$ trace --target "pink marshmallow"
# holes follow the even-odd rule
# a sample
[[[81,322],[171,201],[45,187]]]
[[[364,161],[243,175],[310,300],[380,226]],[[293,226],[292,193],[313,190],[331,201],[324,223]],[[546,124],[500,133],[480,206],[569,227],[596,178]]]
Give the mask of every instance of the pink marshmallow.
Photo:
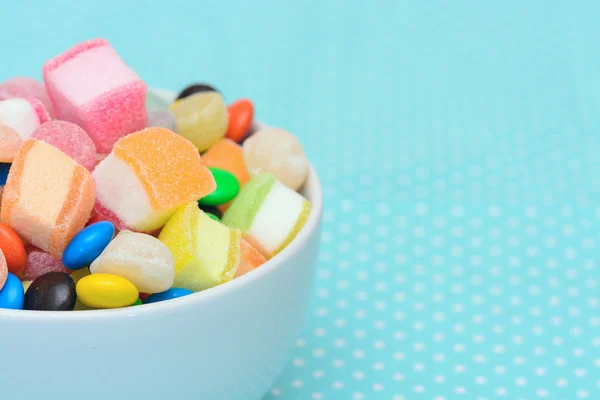
[[[28,245],[26,248],[27,256],[27,264],[20,278],[23,281],[31,281],[44,274],[51,272],[59,272],[70,273],[71,271],[65,268],[61,260],[58,258],[32,245]]]
[[[3,100],[11,98],[34,98],[42,102],[48,112],[52,117],[54,114],[53,107],[45,88],[44,84],[34,79],[27,77],[13,77],[0,84],[0,100]]]
[[[92,170],[96,164],[96,146],[89,136],[81,127],[69,122],[56,120],[47,122],[42,125],[33,133],[32,137],[45,142],[57,148],[87,169]]]
[[[108,154],[117,140],[125,135],[147,128],[148,116],[145,105],[147,86],[134,71],[127,66],[109,43],[102,39],[93,39],[79,44],[45,63],[43,70],[44,80],[48,94],[52,102],[58,119],[75,123],[84,129],[94,142],[99,153]]]

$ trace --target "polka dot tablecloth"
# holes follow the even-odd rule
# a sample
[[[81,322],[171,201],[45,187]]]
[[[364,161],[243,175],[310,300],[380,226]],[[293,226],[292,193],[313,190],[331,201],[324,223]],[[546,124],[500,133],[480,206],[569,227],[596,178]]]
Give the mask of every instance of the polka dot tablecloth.
[[[220,89],[228,102],[245,96],[254,101],[258,118],[270,125],[283,127],[298,136],[320,176],[324,190],[325,208],[314,293],[304,330],[298,339],[289,364],[264,400],[559,400],[600,399],[600,68],[600,2],[516,1],[301,0],[297,1],[155,2],[148,8],[133,0],[106,0],[99,3],[58,0],[47,7],[24,7],[20,1],[2,4],[2,34],[15,39],[1,42],[7,61],[0,66],[0,81],[15,75],[39,76],[43,61],[79,41],[95,37],[107,37],[130,64],[152,87],[178,90],[193,81],[207,81]]]

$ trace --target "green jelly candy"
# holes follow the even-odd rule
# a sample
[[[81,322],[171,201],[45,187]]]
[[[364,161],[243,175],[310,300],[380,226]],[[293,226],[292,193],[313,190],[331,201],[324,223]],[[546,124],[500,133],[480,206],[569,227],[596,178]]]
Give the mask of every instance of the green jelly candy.
[[[217,188],[211,193],[197,201],[199,205],[210,206],[214,206],[224,204],[230,201],[236,197],[240,190],[239,182],[235,176],[226,170],[215,168],[209,168],[209,169],[213,175]]]
[[[131,306],[136,306],[141,305],[143,304],[140,298],[138,298],[134,304]]]
[[[211,213],[208,213],[207,211],[206,215],[207,215],[212,219],[216,221],[220,222],[220,219],[215,215]]]

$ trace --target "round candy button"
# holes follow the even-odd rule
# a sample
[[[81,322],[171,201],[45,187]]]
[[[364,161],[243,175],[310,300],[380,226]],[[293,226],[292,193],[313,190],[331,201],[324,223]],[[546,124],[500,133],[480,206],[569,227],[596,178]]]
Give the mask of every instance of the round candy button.
[[[209,167],[209,169],[212,173],[216,183],[216,188],[213,192],[199,200],[198,203],[202,206],[215,206],[227,203],[237,196],[240,190],[239,182],[235,176],[229,172],[222,169]]]
[[[241,99],[232,103],[228,106],[229,122],[226,137],[239,143],[245,138],[252,124],[254,109],[252,102],[247,99]]]
[[[10,272],[17,276],[21,275],[27,263],[27,255],[22,241],[15,231],[10,227],[0,221],[0,249],[3,251],[9,273]]]
[[[124,278],[116,275],[99,273],[86,276],[80,279],[76,286],[76,291],[79,301],[88,307],[97,308],[119,308],[133,305],[139,297],[138,289],[131,282]]]
[[[64,250],[62,260],[65,267],[71,270],[76,270],[90,265],[103,251],[108,245],[113,238],[115,231],[115,226],[110,222],[106,221],[102,221],[91,224],[82,230],[72,239]]]
[[[61,272],[50,272],[35,279],[26,291],[24,303],[24,309],[29,310],[54,311],[69,311],[73,310],[77,299],[74,280],[68,274]]]
[[[24,291],[23,286],[20,280],[12,273],[8,273],[6,281],[3,287],[0,291],[0,308],[11,309],[23,309],[24,301]]]
[[[163,292],[153,294],[147,297],[143,304],[153,303],[163,301],[169,300],[188,295],[194,293],[188,289],[180,288],[171,288]]]

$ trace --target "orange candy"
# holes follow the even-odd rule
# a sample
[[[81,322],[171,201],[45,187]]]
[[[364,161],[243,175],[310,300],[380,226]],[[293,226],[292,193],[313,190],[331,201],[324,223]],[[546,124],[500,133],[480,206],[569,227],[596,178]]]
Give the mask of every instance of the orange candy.
[[[22,140],[18,133],[11,128],[5,125],[0,124],[0,162],[5,163],[10,163],[13,161],[16,154],[19,148],[22,144]]]
[[[230,139],[222,139],[214,145],[204,154],[202,156],[201,160],[202,164],[208,167],[219,168],[227,171],[233,174],[238,179],[241,188],[249,181],[250,177],[245,165],[241,146]]]
[[[267,261],[265,257],[255,248],[249,243],[246,240],[242,239],[240,245],[240,263],[236,272],[234,279],[247,273],[258,267]]]
[[[225,137],[237,142],[241,142],[244,138],[249,130],[253,119],[254,109],[252,102],[247,99],[241,99],[232,103],[228,106],[229,120],[229,125]]]
[[[23,271],[26,265],[27,257],[24,245],[21,239],[13,229],[0,221],[0,248],[4,255],[9,272],[19,277]]]

